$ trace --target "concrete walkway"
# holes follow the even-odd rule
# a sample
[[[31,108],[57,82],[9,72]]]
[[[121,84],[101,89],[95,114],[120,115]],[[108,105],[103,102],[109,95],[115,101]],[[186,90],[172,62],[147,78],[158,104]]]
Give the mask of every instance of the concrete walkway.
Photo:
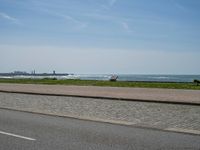
[[[31,94],[52,95],[73,96],[81,97],[102,98],[112,99],[129,100],[134,100],[150,102],[155,102],[176,103],[185,104],[200,105],[200,90],[187,90],[171,89],[167,89],[145,88],[135,88],[113,87],[107,87],[85,86],[76,86],[54,85],[50,85],[28,84],[14,84],[0,83],[0,92],[26,93]]]

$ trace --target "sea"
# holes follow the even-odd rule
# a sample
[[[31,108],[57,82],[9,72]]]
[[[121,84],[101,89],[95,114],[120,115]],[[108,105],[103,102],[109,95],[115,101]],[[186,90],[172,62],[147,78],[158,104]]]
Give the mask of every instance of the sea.
[[[137,74],[114,74],[118,76],[118,81],[142,81],[161,82],[193,82],[194,79],[200,80],[200,75],[167,75],[161,74],[163,75],[155,74],[157,75]],[[60,76],[56,75],[50,76],[26,76],[21,75],[19,76],[1,76],[0,78],[15,78],[19,79],[24,78],[38,79],[47,78],[56,78],[60,80],[67,79],[71,79],[90,80],[101,80],[105,81],[110,79],[112,75],[113,74],[68,74],[70,75]]]

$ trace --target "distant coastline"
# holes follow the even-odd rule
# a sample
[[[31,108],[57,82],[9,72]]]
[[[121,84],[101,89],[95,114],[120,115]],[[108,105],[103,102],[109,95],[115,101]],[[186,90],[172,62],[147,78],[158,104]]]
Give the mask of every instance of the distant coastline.
[[[110,79],[113,74],[83,74],[63,73],[57,73],[54,71],[51,73],[39,73],[31,72],[33,73],[22,72],[2,73],[0,73],[0,78],[4,78],[4,79],[8,78],[13,79],[28,79],[26,78],[33,79],[38,79],[51,78],[55,78],[59,80],[71,79],[88,80],[107,81]],[[200,80],[200,75],[161,75],[157,74],[153,75],[149,74],[142,75],[136,74],[116,74],[118,77],[118,81],[139,81],[146,82],[193,82],[194,79]]]
[[[33,74],[29,73],[18,73],[20,74],[12,73],[0,73],[0,76],[66,76],[71,74],[65,73],[54,73],[56,74],[52,73],[37,73]]]

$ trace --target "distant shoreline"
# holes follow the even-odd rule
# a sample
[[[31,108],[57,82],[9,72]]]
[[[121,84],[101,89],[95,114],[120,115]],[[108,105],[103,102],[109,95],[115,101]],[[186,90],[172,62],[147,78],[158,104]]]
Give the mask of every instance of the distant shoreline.
[[[22,73],[19,74],[15,73],[0,73],[0,76],[66,76],[71,74],[65,73],[34,73],[36,74]]]
[[[146,74],[141,75],[137,74],[83,74],[63,73],[54,73],[56,72],[48,73],[34,73],[18,72],[15,72],[11,73],[0,73],[0,78],[11,79],[35,79],[54,78],[58,80],[74,79],[85,80],[106,81],[110,80],[113,75],[114,75],[118,76],[117,81],[134,82],[153,82],[176,83],[189,83],[193,82],[194,79],[200,80],[200,75],[169,75],[161,74],[163,75],[157,74],[153,75],[149,74],[150,75]]]

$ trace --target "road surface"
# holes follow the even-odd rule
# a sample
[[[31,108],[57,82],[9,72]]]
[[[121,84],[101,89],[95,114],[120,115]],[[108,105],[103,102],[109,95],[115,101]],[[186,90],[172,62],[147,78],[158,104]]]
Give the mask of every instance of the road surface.
[[[191,150],[200,150],[200,136],[170,132],[166,132],[158,130],[145,129],[141,128],[137,128],[130,126],[126,126],[103,123],[73,119],[61,117],[55,117],[46,115],[42,115],[15,111],[0,109],[0,150],[68,150],[124,150]]]

